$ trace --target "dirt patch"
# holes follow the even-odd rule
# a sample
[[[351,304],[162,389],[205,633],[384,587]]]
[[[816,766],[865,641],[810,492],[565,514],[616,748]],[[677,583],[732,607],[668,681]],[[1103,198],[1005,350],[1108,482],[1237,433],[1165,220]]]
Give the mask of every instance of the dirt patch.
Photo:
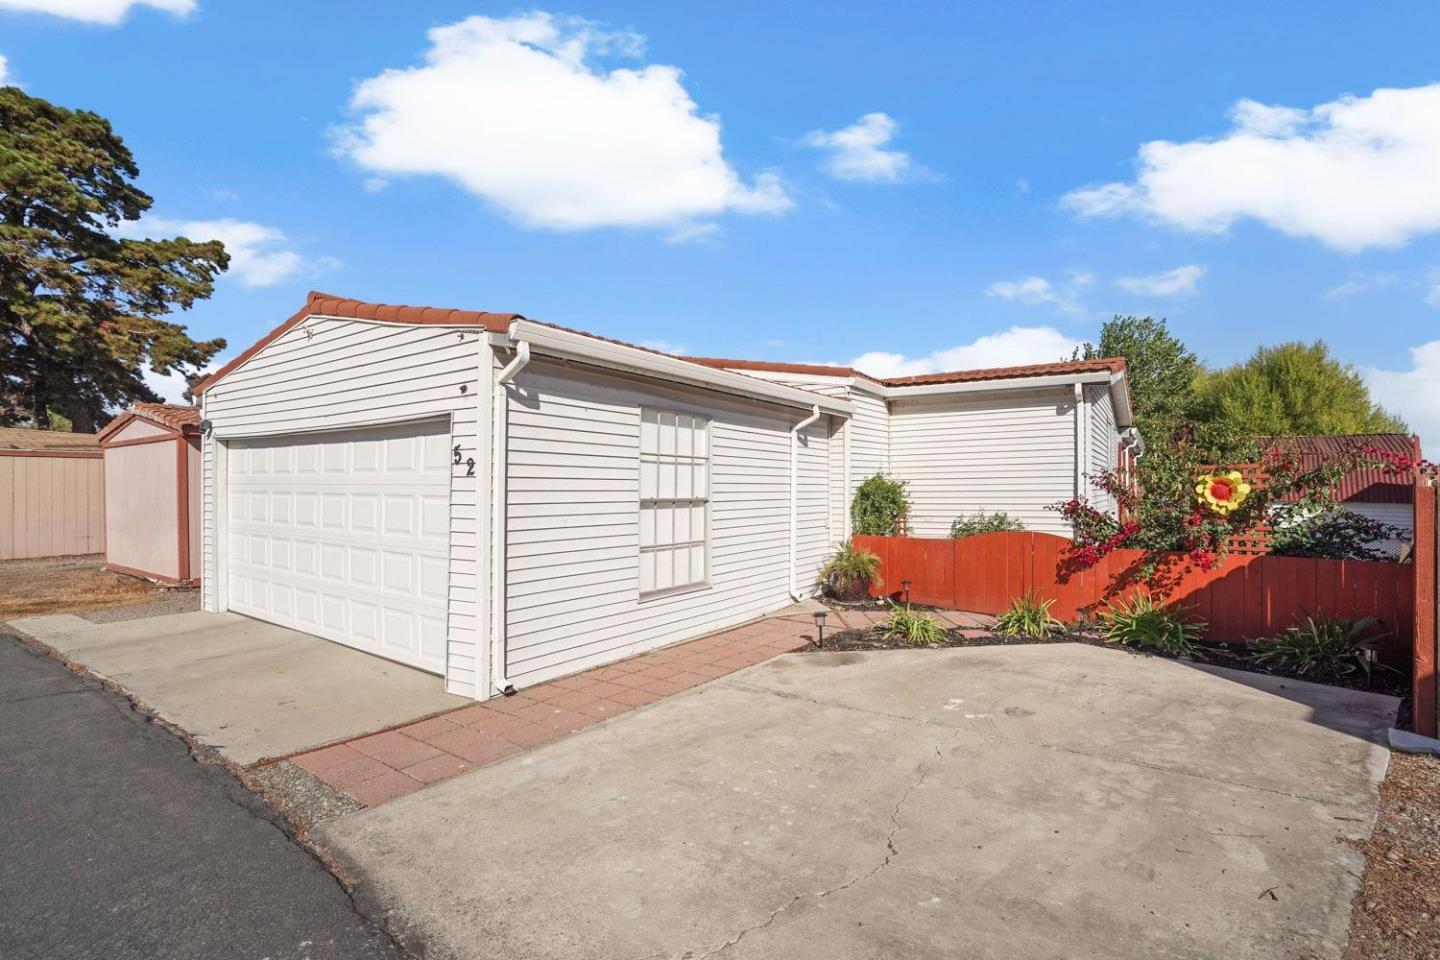
[[[0,623],[22,617],[75,612],[136,603],[175,591],[147,581],[102,570],[100,555],[0,562]]]
[[[1440,758],[1393,753],[1387,775],[1380,788],[1380,811],[1376,826],[1369,839],[1355,844],[1367,857],[1361,888],[1353,903],[1350,939],[1344,960],[1432,960],[1440,956]]]

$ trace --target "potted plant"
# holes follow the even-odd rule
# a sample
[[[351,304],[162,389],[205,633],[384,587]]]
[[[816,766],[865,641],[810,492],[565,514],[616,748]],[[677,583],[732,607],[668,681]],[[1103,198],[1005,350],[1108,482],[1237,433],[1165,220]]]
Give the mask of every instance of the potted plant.
[[[838,544],[835,552],[820,572],[820,581],[835,599],[848,602],[863,601],[868,595],[870,585],[880,583],[878,573],[881,558],[874,553],[846,542]]]

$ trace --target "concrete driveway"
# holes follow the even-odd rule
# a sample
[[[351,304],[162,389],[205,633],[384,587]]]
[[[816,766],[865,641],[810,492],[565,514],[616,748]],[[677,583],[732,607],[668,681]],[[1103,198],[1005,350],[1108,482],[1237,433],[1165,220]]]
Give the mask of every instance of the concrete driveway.
[[[236,614],[189,613],[98,624],[70,614],[18,619],[10,626],[57,650],[101,677],[113,680],[163,718],[241,766],[357,736],[466,705],[470,700],[444,693],[441,678],[295,631]]]
[[[935,651],[790,655],[431,788],[323,825],[319,835],[403,935],[442,957],[646,958],[1192,958],[1339,958],[1363,860],[1344,840],[1369,834],[1387,754],[1379,745],[1397,704],[1393,699],[1072,645]]]

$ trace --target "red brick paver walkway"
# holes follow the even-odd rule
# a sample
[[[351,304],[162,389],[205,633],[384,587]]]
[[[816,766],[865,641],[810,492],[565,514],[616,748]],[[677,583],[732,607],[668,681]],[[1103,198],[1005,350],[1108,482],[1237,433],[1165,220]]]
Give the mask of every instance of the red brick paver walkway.
[[[771,617],[525,689],[512,696],[481,702],[432,718],[294,756],[290,759],[334,788],[369,806],[409,793],[425,785],[558,738],[598,722],[788,652],[804,649],[812,642],[816,630],[809,614]],[[884,614],[846,612],[842,617],[832,613],[826,631],[866,625]]]
[[[604,720],[783,654],[807,648],[816,636],[812,616],[798,613],[774,616],[525,689],[510,697],[495,698],[418,722],[294,756],[290,759],[336,789],[369,807],[465,771],[558,738]],[[827,635],[847,629],[865,629],[887,616],[885,611],[833,610],[828,612]],[[934,615],[954,628],[978,628],[989,624],[993,619],[960,611],[933,611]]]

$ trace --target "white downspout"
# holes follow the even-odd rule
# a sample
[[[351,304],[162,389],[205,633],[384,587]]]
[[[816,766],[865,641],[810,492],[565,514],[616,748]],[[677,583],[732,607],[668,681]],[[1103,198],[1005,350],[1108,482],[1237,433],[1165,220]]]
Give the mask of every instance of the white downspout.
[[[492,502],[491,543],[491,650],[492,682],[495,688],[508,697],[516,691],[506,674],[506,556],[508,465],[508,426],[506,385],[530,362],[530,344],[521,341],[516,347],[515,357],[496,375],[492,408],[491,498]]]
[[[801,598],[796,583],[798,544],[798,457],[799,435],[802,430],[817,421],[821,415],[820,408],[815,404],[810,415],[795,425],[791,431],[790,456],[789,523],[789,592],[792,599],[798,602]]]

